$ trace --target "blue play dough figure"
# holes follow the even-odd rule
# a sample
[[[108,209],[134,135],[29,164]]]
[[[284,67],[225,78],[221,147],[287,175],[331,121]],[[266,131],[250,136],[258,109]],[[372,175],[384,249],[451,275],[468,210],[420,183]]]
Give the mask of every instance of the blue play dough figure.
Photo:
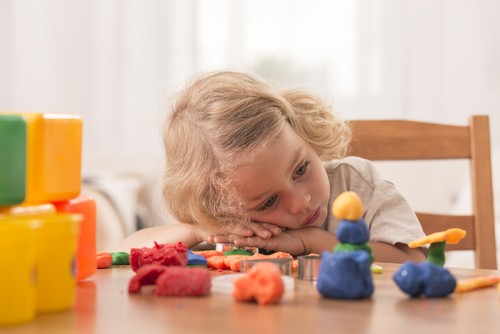
[[[372,281],[370,268],[371,262],[369,254],[365,251],[355,251],[351,252],[340,252],[334,254],[330,252],[323,252],[318,275],[317,288],[321,295],[328,298],[343,299],[362,299],[370,297],[374,289]]]
[[[342,220],[337,228],[336,235],[339,242],[335,247],[333,252],[323,252],[322,255],[318,274],[317,287],[318,292],[323,296],[327,298],[342,299],[362,299],[370,297],[372,295],[374,288],[370,269],[373,258],[371,248],[368,244],[369,238],[369,230],[362,216],[363,207],[359,196],[355,193],[349,191],[341,194],[334,201],[332,210],[335,216]]]
[[[368,252],[370,257],[370,261],[373,262],[374,258],[371,247],[368,243],[369,239],[369,232],[368,227],[363,218],[356,221],[342,220],[339,225],[336,232],[337,238],[339,242],[334,248],[333,252],[336,253],[341,252],[364,251]]]
[[[361,245],[367,243],[369,240],[369,231],[367,225],[362,218],[358,221],[354,222],[346,220],[341,221],[336,231],[336,236],[339,242],[344,243]]]
[[[465,237],[467,231],[457,228],[451,228],[444,231],[434,233],[408,243],[408,247],[412,248],[419,247],[430,243],[426,261],[419,264],[409,261],[405,262],[394,275],[393,279],[402,291],[412,297],[418,297],[420,296],[430,298],[445,297],[454,292],[457,284],[455,277],[444,267],[445,259],[445,249],[447,243],[455,244]]]
[[[401,290],[412,297],[417,297],[421,296],[429,298],[445,297],[454,292],[456,285],[456,280],[450,272],[445,268],[426,261],[418,264],[407,260],[392,277]]]

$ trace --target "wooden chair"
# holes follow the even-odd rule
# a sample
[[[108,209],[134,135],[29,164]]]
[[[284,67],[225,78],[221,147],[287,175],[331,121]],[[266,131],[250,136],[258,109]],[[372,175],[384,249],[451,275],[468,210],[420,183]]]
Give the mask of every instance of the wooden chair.
[[[470,117],[468,125],[461,126],[403,120],[359,120],[351,121],[353,133],[353,138],[349,155],[362,157],[372,161],[383,160],[423,160],[446,159],[466,159],[470,160],[472,202],[472,215],[448,215],[416,212],[426,234],[444,230],[453,227],[465,229],[468,235],[457,245],[447,245],[447,250],[475,250],[475,266],[478,268],[497,269],[494,221],[492,178],[490,148],[489,119],[487,115],[476,115]]]

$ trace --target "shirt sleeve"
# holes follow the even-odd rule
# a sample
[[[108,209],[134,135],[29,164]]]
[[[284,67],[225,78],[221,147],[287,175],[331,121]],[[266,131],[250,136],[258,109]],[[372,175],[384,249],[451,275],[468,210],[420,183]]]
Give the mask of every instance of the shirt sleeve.
[[[354,157],[351,157],[340,160],[335,169],[330,171],[329,177],[332,171],[334,176],[330,179],[332,190],[331,202],[342,192],[348,190],[356,192],[361,198],[364,208],[364,212],[363,216],[369,227],[371,241],[385,242],[391,244],[404,243],[408,243],[425,235],[415,213],[406,200],[396,188],[394,184],[387,180],[383,179],[370,161],[363,159]],[[333,224],[333,226],[338,226],[338,221]]]

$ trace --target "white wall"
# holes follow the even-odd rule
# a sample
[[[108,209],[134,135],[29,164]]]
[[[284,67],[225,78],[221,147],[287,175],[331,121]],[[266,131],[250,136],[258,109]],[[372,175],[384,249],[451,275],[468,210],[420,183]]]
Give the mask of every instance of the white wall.
[[[177,90],[186,79],[199,72],[220,68],[232,68],[254,72],[284,84],[305,86],[333,100],[336,107],[346,118],[373,118],[396,117],[464,124],[471,113],[485,113],[491,116],[494,152],[500,151],[500,122],[495,111],[500,105],[500,53],[499,24],[500,3],[494,0],[354,1],[300,0],[190,1],[90,0],[5,0],[0,2],[0,109],[10,109],[73,112],[83,115],[85,123],[85,171],[101,158],[125,158],[161,154],[158,135],[164,113],[159,110],[160,98]]]
[[[83,176],[123,173],[145,175],[156,184],[160,182],[162,157],[160,135],[164,112],[160,107],[189,78],[199,72],[223,68],[229,68],[253,72],[280,84],[304,86],[333,101],[335,108],[346,118],[402,118],[465,124],[470,114],[488,114],[491,118],[492,147],[494,156],[500,155],[500,119],[497,111],[500,107],[500,2],[493,0],[352,0],[147,0],[1,0],[0,8],[0,109],[80,113],[84,120]],[[453,163],[428,172],[444,190],[443,194],[421,188],[407,177],[409,170],[397,171],[396,180],[415,207],[430,205],[442,207],[459,203],[456,199],[465,177]],[[493,178],[500,179],[499,166],[495,165]],[[393,173],[393,166],[381,166],[382,170]]]

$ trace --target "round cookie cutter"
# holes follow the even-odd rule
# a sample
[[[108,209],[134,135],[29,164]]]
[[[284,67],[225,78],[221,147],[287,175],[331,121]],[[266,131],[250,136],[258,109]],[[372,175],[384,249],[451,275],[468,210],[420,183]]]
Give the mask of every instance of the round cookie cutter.
[[[233,274],[229,274],[218,276],[212,278],[212,284],[211,291],[214,293],[231,294],[234,288],[234,281],[246,275],[245,273],[237,273]],[[284,299],[287,299],[288,296],[293,296],[294,289],[295,283],[293,277],[289,276],[282,276],[284,287],[285,292]]]
[[[290,258],[271,258],[269,259],[261,259],[245,260],[241,260],[240,271],[244,273],[251,269],[255,265],[259,263],[265,262],[269,262],[275,264],[283,275],[292,276],[292,264],[293,260]]]
[[[225,252],[229,252],[241,250],[254,254],[259,253],[259,249],[256,247],[240,247],[233,245],[235,244],[227,243],[216,243],[215,249],[216,251]]]
[[[318,255],[307,255],[303,256],[298,256],[298,279],[310,281],[314,281],[317,280],[319,269],[321,257]]]

